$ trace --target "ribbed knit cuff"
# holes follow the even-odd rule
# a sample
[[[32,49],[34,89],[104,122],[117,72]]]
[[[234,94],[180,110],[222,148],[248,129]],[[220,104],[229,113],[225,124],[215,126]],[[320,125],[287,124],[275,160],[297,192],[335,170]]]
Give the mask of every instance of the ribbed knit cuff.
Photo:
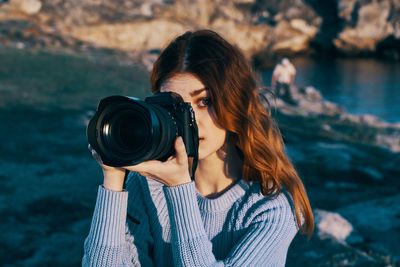
[[[182,185],[171,187],[164,187],[164,191],[165,193],[171,220],[171,228],[176,229],[177,233],[177,240],[178,242],[190,240],[198,237],[206,235],[202,221],[197,201],[196,191],[195,187],[194,182],[190,182]]]
[[[127,209],[128,192],[126,191],[118,192],[105,189],[101,184],[98,190],[98,194],[90,232],[91,239],[98,244],[110,246],[118,246],[123,240],[125,233],[125,229]]]

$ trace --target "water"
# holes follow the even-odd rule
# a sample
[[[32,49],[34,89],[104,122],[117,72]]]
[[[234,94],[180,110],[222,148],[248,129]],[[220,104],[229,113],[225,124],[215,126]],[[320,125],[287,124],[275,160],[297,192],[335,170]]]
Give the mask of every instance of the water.
[[[388,122],[400,122],[400,63],[381,61],[374,59],[343,59],[321,60],[315,60],[307,58],[297,58],[292,61],[298,71],[295,80],[295,85],[300,86],[313,86],[319,90],[325,99],[337,103],[345,108],[347,112],[355,114],[372,114]],[[262,73],[265,85],[270,85],[272,70],[267,70]]]

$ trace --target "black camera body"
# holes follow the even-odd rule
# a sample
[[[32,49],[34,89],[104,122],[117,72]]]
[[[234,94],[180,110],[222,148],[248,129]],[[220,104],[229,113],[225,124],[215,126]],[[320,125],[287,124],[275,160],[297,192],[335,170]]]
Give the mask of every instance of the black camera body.
[[[90,121],[87,128],[87,135],[88,141],[91,146],[99,155],[105,165],[117,167],[135,165],[144,161],[157,159],[163,161],[175,154],[174,144],[177,137],[181,136],[185,145],[188,157],[194,157],[197,166],[198,150],[199,141],[198,138],[198,131],[194,113],[190,103],[184,102],[182,98],[179,94],[172,92],[162,92],[146,97],[144,102],[138,98],[123,96],[112,96],[102,99],[99,104],[96,112]]]

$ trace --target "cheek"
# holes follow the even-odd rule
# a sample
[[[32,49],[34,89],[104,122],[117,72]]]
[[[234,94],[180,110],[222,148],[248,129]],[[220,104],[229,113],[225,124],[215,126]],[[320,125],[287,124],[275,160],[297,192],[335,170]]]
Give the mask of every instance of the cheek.
[[[226,130],[222,128],[217,121],[214,110],[211,107],[207,109],[199,109],[194,108],[195,115],[197,124],[198,124],[200,130],[200,127],[207,131],[211,129],[214,130],[214,128],[220,129],[220,130],[224,131]]]
[[[212,128],[208,128],[208,129],[204,134],[205,140],[200,142],[199,149],[199,159],[201,160],[207,158],[207,157],[216,153],[222,148],[225,142],[226,132],[226,131],[214,127]]]
[[[199,131],[199,136],[206,138],[206,143],[205,141],[203,147],[207,146],[207,148],[212,149],[218,149],[224,144],[226,135],[226,130],[219,125],[216,120],[211,109],[205,110],[196,109],[195,112],[196,119]]]
[[[216,150],[223,146],[226,136],[226,130],[222,128],[221,128],[214,123],[214,121],[210,120],[207,124],[203,130],[203,135],[206,139],[207,140],[207,144],[209,144],[211,149],[215,149]]]
[[[213,150],[217,150],[216,151],[220,149],[224,146],[226,139],[226,131],[221,129],[218,129],[215,133],[215,139],[214,143]]]

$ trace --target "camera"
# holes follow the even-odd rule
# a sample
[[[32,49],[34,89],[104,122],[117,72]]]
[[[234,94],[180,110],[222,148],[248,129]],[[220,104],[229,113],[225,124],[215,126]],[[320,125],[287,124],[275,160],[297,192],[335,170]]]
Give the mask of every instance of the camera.
[[[182,97],[178,94],[173,92],[161,92],[156,94],[146,97],[144,101],[134,97],[122,96],[110,96],[105,98],[100,101],[96,112],[87,127],[87,135],[88,141],[91,146],[99,155],[105,165],[117,167],[135,165],[148,160],[159,160],[163,161],[167,160],[170,156],[175,154],[174,144],[177,137],[181,136],[185,145],[188,157],[194,157],[192,169],[193,174],[197,164],[199,139],[198,138],[198,131],[194,113],[190,103],[184,102]]]

